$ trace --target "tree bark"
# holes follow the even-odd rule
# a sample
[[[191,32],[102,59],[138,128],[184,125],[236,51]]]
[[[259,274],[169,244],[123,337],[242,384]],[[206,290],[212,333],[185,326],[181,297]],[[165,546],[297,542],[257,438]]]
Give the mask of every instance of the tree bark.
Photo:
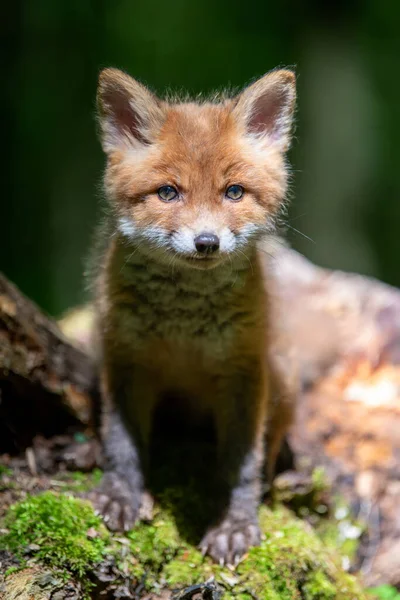
[[[299,364],[301,378],[301,389],[297,399],[296,420],[290,434],[290,446],[302,470],[312,471],[315,467],[323,465],[334,492],[346,498],[356,517],[366,526],[355,567],[368,585],[389,584],[400,586],[400,523],[398,506],[400,498],[400,291],[373,279],[357,275],[318,268],[291,250],[280,248],[273,262],[272,275],[275,283],[274,310],[280,315],[279,330],[286,340],[286,355]]]
[[[66,582],[60,573],[40,566],[35,566],[12,573],[2,581],[0,576],[0,600],[79,600],[84,597],[81,591],[80,586],[71,581]]]
[[[55,322],[46,316],[12,284],[0,273],[0,451],[18,450],[27,447],[35,434],[41,433],[47,436],[59,433],[69,427],[87,425],[90,421],[91,394],[94,382],[94,371],[93,364],[87,353],[68,342]]]

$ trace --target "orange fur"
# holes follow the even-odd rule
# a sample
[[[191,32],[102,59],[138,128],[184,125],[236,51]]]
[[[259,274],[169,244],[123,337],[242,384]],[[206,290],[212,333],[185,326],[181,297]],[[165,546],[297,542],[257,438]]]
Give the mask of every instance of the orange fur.
[[[240,129],[231,112],[232,104],[228,103],[221,106],[186,104],[166,108],[166,119],[157,138],[157,144],[138,158],[135,153],[116,151],[111,154],[105,181],[107,193],[114,199],[116,209],[120,214],[132,219],[140,226],[157,225],[173,231],[178,224],[188,224],[205,209],[210,210],[214,218],[228,224],[233,230],[237,230],[247,223],[262,224],[266,217],[273,217],[281,207],[282,200],[286,192],[287,176],[282,153],[272,148],[266,156],[258,154],[240,135]],[[162,204],[156,196],[156,190],[167,183],[178,187],[185,195],[185,204]],[[225,189],[232,182],[239,183],[246,189],[245,201],[236,204],[222,203],[221,198]]]
[[[111,236],[99,278],[98,311],[104,394],[111,421],[104,424],[114,465],[102,498],[111,496],[108,518],[114,520],[115,505],[132,495],[136,516],[144,484],[140,467],[131,468],[127,456],[138,463],[136,441],[129,436],[115,413],[121,412],[145,448],[152,431],[152,415],[161,397],[171,389],[184,396],[194,412],[213,413],[217,431],[221,482],[237,481],[225,516],[217,527],[208,530],[201,547],[216,559],[233,561],[259,539],[255,513],[260,494],[260,473],[267,422],[277,426],[268,433],[274,459],[291,411],[285,409],[285,418],[280,420],[270,392],[277,380],[270,360],[268,278],[262,271],[258,241],[272,233],[275,219],[284,201],[288,177],[285,159],[295,95],[294,75],[288,71],[276,71],[263,77],[236,97],[213,102],[168,102],[158,99],[139,83],[115,69],[107,69],[101,74],[98,96],[102,143],[108,158],[104,186],[111,210]],[[196,237],[205,233],[219,240],[211,256],[203,254],[196,244]],[[177,197],[164,202],[158,191],[163,186],[174,186]],[[228,197],[229,186],[241,186],[244,194],[237,201]],[[130,472],[136,483],[130,487],[125,475]]]

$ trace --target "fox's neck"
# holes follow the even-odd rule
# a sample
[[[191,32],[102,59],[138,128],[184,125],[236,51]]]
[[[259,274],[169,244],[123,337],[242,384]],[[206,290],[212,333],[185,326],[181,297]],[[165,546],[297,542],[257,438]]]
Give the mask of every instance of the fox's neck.
[[[132,283],[148,291],[174,288],[176,293],[189,294],[197,294],[203,296],[214,295],[226,290],[233,294],[237,291],[241,290],[250,277],[254,276],[254,271],[257,260],[255,249],[241,261],[226,261],[212,269],[199,269],[182,266],[171,260],[159,259],[158,255],[142,251],[139,245],[132,244],[128,245],[117,241],[117,263],[122,278],[126,284]]]

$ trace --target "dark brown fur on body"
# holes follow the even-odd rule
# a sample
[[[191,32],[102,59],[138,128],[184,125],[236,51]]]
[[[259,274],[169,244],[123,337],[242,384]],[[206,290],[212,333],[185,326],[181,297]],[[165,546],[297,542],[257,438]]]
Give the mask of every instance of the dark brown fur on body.
[[[199,546],[217,561],[235,563],[260,537],[257,519],[267,422],[271,424],[268,434],[273,453],[282,435],[289,419],[278,418],[279,409],[270,412],[272,376],[269,357],[268,283],[260,265],[258,243],[272,232],[274,220],[285,197],[287,176],[284,157],[288,144],[295,92],[292,72],[275,71],[258,81],[234,99],[215,103],[164,103],[124,73],[111,69],[102,72],[99,87],[99,108],[103,147],[108,158],[104,187],[113,213],[109,216],[111,233],[97,283],[98,328],[104,410],[103,433],[108,467],[100,488],[93,494],[93,501],[111,528],[131,528],[138,517],[145,497],[149,450],[156,407],[172,391],[180,395],[192,415],[211,415],[216,430],[217,452],[215,495],[227,498],[222,516],[206,532]],[[210,252],[196,242],[198,236],[211,235],[218,240]],[[163,200],[163,186],[168,186],[172,199]]]

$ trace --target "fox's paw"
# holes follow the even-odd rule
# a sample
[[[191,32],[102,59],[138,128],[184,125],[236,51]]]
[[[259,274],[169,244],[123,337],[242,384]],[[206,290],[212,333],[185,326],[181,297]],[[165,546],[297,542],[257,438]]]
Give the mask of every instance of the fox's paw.
[[[136,492],[132,490],[128,483],[117,474],[110,472],[105,474],[101,483],[98,487],[90,492],[87,497],[92,503],[96,511],[101,514],[107,527],[113,531],[130,531],[137,520],[151,520],[153,503],[151,496],[140,491]]]
[[[237,520],[226,518],[219,526],[209,529],[199,545],[199,547],[203,554],[208,554],[215,561],[222,565],[226,564],[236,566],[242,557],[250,547],[259,545],[261,538],[260,530],[256,519],[252,520]]]

